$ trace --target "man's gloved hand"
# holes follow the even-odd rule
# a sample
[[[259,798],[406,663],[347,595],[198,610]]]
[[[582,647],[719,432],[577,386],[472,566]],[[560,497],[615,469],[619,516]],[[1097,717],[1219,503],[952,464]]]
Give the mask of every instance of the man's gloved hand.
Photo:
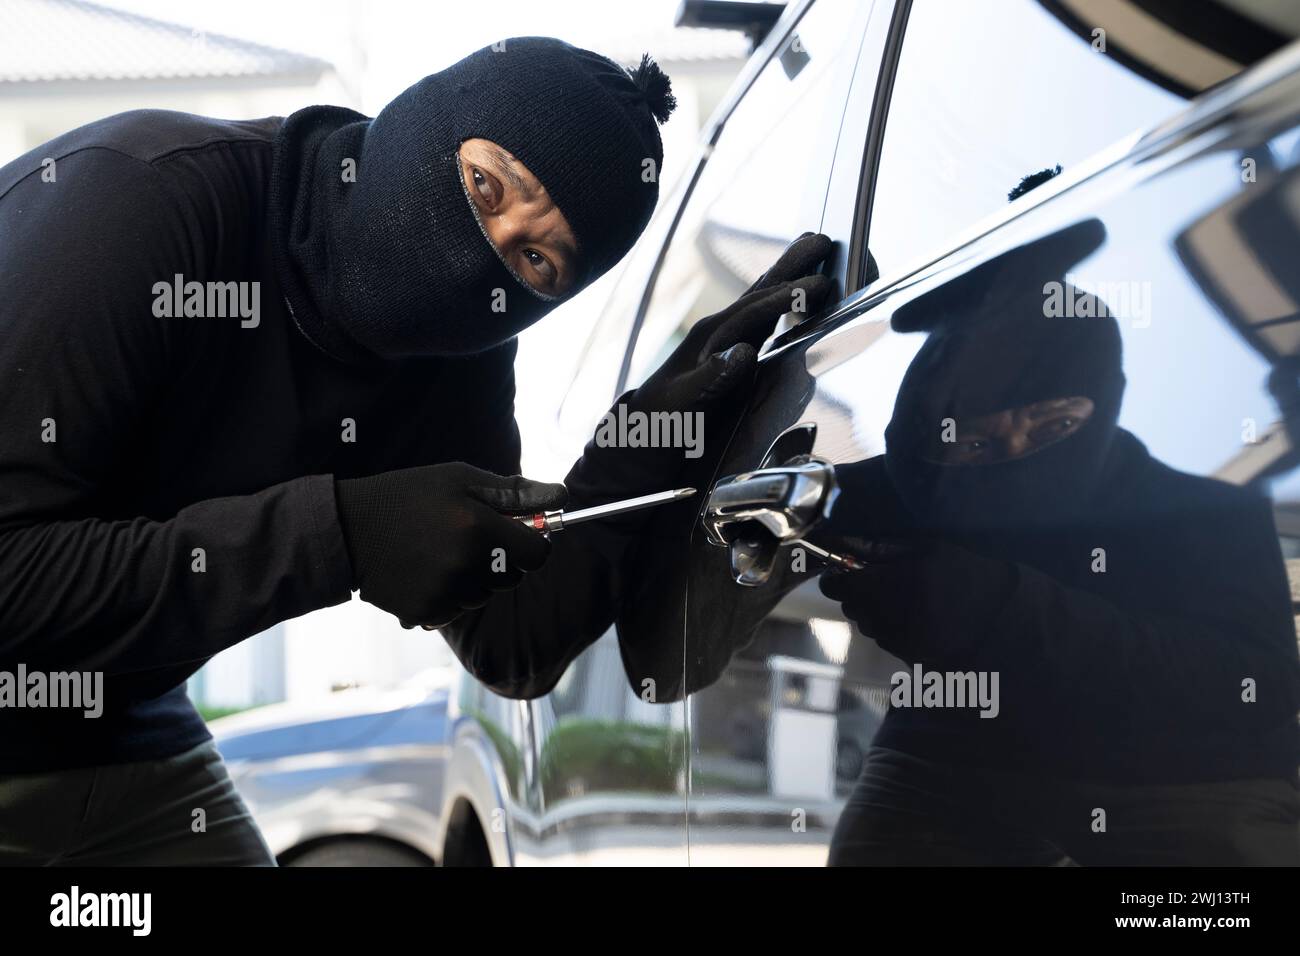
[[[991,629],[997,627],[1020,581],[1018,565],[978,554],[940,539],[894,543],[882,542],[869,547],[858,546],[850,551],[868,564],[864,569],[823,573],[818,584],[824,596],[841,603],[843,615],[886,650],[910,664],[918,662],[956,667],[972,666]]]
[[[518,587],[525,572],[536,570],[545,563],[551,547],[549,539],[507,515],[562,508],[568,496],[564,485],[534,482],[519,476],[503,477],[457,462],[385,472],[371,477],[335,481],[340,519],[353,567],[354,584],[363,599],[397,616],[405,627],[418,623],[432,627],[446,624],[467,610],[483,606],[494,592]],[[493,559],[496,548],[504,549],[504,561]]]
[[[627,413],[640,412],[650,417],[656,413],[703,414],[705,447],[724,440],[741,408],[740,402],[757,369],[757,352],[782,315],[791,312],[813,314],[821,309],[836,287],[834,281],[816,273],[817,265],[830,254],[833,244],[825,235],[806,233],[793,242],[771,268],[729,307],[696,323],[673,353],[641,386],[619,398],[609,414],[617,416],[619,404],[626,406]],[[587,505],[671,488],[687,461],[683,448],[603,447],[592,441],[565,481],[575,500]],[[645,515],[627,516],[631,521],[645,521]]]
[[[756,365],[757,353],[782,314],[797,312],[808,315],[818,312],[834,287],[834,281],[817,273],[818,264],[830,254],[833,243],[822,234],[805,233],[791,244],[773,266],[730,306],[696,323],[673,353],[628,399],[628,404],[651,411],[703,410],[750,377]]]
[[[834,242],[823,234],[806,231],[791,242],[772,266],[746,290],[746,294],[761,289],[771,287],[782,282],[791,281],[816,274],[820,265],[832,254]]]

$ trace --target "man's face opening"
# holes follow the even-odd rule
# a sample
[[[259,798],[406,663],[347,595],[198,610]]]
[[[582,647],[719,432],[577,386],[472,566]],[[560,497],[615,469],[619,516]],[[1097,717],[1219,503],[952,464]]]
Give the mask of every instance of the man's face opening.
[[[950,465],[981,465],[1023,458],[1073,435],[1088,421],[1094,410],[1094,402],[1083,395],[1042,401],[965,420],[955,419],[955,441],[936,440],[927,457],[936,463]]]
[[[465,186],[489,239],[504,262],[530,287],[546,296],[563,296],[578,281],[579,259],[577,243],[571,227],[541,183],[523,163],[498,144],[486,139],[470,138],[460,145],[459,158]]]

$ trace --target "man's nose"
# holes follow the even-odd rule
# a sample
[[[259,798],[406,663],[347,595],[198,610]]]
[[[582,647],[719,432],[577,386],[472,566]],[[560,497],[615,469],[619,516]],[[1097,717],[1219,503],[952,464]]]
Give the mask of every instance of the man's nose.
[[[1003,443],[1005,457],[1009,459],[1017,458],[1026,454],[1031,450],[1033,443],[1027,430],[1012,430],[1005,437]]]
[[[488,231],[494,243],[503,254],[513,252],[518,246],[526,243],[530,222],[529,217],[517,210],[505,209],[492,217]]]

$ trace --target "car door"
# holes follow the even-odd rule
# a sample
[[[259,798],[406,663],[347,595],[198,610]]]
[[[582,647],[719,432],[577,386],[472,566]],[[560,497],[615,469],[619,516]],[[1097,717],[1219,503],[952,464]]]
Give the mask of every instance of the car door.
[[[561,433],[584,440],[619,390],[639,383],[680,340],[693,321],[732,302],[777,257],[793,234],[819,228],[841,120],[871,5],[845,0],[820,0],[791,6],[738,84],[741,89],[710,128],[696,171],[667,202],[636,249],[583,353],[582,369],[566,396],[558,422]],[[538,817],[521,859],[527,862],[684,864],[688,749],[685,704],[670,688],[681,683],[681,628],[673,647],[658,646],[657,660],[668,672],[630,673],[613,629],[574,661],[553,692],[532,703],[536,747]]]
[[[1275,627],[1291,606],[1271,518],[1260,524],[1258,501],[1269,493],[1284,532],[1296,508],[1294,392],[1298,273],[1279,251],[1295,244],[1297,53],[1291,48],[1235,81],[1212,73],[1215,90],[1201,95],[1175,60],[1143,57],[1140,39],[1107,56],[1078,7],[1009,0],[990,6],[917,1],[894,9],[878,61],[858,61],[868,76],[844,123],[836,169],[858,168],[851,191],[828,196],[826,222],[853,221],[846,275],[868,282],[826,316],[778,335],[766,350],[754,397],[721,460],[710,503],[676,574],[655,563],[638,637],[676,642],[671,621],[684,620],[691,864],[934,861],[1125,862],[1117,843],[1086,842],[1096,792],[1082,785],[1051,791],[1057,813],[998,820],[957,784],[1032,767],[1032,781],[1072,777],[1141,784],[1144,750],[1131,740],[1166,734],[1173,750],[1215,740],[1204,758],[1168,756],[1207,780],[1233,772],[1223,727],[1241,723],[1252,742],[1293,733],[1294,636]],[[969,631],[1006,573],[1031,578],[1054,600],[1051,653],[1028,649],[1045,631],[1022,625],[976,639]],[[952,659],[975,681],[962,704],[899,692]],[[957,819],[978,818],[978,847],[950,845],[919,807],[922,792]],[[1268,713],[1237,710],[1243,682],[1268,681],[1280,705]],[[1133,630],[1179,644],[1165,656],[1114,637]],[[828,599],[818,586],[825,571],[854,567],[837,592],[849,602]],[[1024,464],[1013,495],[984,464]],[[929,792],[893,770],[911,759],[931,775]],[[1234,562],[1232,573],[1208,575],[1195,556],[1209,552]],[[921,633],[936,643],[919,648],[898,636]],[[893,594],[869,581],[904,581]],[[1200,790],[1177,791],[1194,806]]]

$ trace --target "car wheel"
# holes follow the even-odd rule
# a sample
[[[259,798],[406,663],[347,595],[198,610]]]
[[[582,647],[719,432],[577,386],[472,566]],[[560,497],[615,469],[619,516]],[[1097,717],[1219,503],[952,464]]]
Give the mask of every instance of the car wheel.
[[[292,867],[406,867],[431,865],[429,860],[417,852],[404,847],[373,840],[355,839],[343,839],[316,846],[290,858],[284,865]]]

